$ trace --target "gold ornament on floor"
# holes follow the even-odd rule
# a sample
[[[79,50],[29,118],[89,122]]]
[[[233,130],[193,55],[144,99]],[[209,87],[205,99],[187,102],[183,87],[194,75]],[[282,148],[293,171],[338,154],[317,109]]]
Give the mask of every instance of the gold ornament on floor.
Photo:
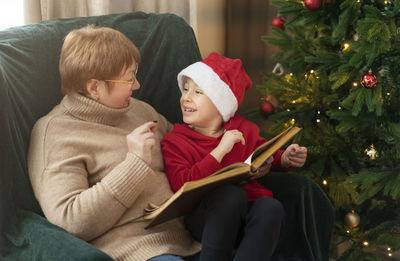
[[[358,226],[360,222],[360,217],[353,209],[352,212],[346,214],[344,218],[344,221],[347,226],[354,228]]]
[[[379,155],[373,144],[372,145],[365,149],[364,152],[364,158],[367,160],[374,160],[378,158],[379,156]]]

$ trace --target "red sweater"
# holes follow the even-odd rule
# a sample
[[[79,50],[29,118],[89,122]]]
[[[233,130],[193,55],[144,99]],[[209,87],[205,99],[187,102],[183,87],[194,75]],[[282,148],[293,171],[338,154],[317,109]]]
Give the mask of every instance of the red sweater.
[[[210,153],[220,142],[223,134],[216,138],[205,136],[193,130],[187,124],[175,124],[173,130],[169,133],[165,135],[161,143],[165,166],[165,171],[171,187],[175,193],[187,181],[197,180],[206,177],[224,167],[236,162],[244,162],[258,146],[265,142],[265,139],[259,136],[259,130],[258,126],[235,113],[235,116],[224,125],[226,130],[237,129],[242,132],[245,140],[245,146],[239,142],[234,145],[232,151],[224,156],[220,164]],[[253,201],[263,196],[272,196],[272,192],[258,183],[256,180],[251,180],[242,187],[247,192],[248,200]],[[271,170],[284,170],[280,164],[282,151],[281,150],[274,154],[274,159]]]

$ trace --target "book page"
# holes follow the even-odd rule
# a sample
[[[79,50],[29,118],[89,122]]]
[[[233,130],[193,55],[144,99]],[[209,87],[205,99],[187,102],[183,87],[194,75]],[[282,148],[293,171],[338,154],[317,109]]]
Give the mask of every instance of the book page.
[[[243,162],[249,165],[251,165],[252,158],[254,154],[254,152]]]

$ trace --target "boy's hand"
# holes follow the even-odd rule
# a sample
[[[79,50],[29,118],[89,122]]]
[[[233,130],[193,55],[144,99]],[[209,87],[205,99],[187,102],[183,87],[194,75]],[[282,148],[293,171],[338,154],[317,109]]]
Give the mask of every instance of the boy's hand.
[[[293,167],[301,167],[305,164],[307,156],[307,148],[302,146],[300,146],[297,144],[292,144],[288,146],[288,147],[284,152],[281,157],[281,163],[282,167],[286,168]]]
[[[133,130],[130,134],[127,135],[127,139],[128,151],[135,154],[149,165],[151,164],[152,160],[152,156],[151,152],[154,145],[155,145],[155,141],[154,134],[157,128],[157,122],[147,122]]]
[[[240,131],[236,130],[230,130],[225,132],[220,142],[216,148],[212,151],[209,153],[220,163],[223,157],[232,150],[233,147],[236,143],[241,142],[244,146],[245,142],[243,135]]]
[[[273,160],[273,156],[272,156],[268,158],[266,162],[257,169],[252,175],[250,179],[256,179],[264,176],[269,173],[270,170],[272,165]]]

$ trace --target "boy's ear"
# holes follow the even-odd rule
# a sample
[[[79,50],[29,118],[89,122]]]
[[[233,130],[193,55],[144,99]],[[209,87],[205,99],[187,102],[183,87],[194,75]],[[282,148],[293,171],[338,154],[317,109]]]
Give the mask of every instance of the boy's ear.
[[[86,90],[90,97],[96,100],[99,98],[98,87],[98,85],[99,81],[95,79],[89,79],[86,83]]]

